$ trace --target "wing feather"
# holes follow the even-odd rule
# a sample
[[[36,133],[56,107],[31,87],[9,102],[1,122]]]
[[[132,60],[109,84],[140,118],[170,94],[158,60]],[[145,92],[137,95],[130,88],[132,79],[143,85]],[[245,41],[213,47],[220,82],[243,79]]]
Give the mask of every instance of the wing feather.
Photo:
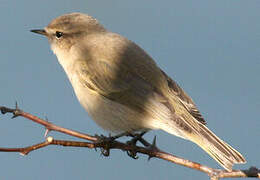
[[[202,116],[200,112],[193,101],[183,90],[178,84],[169,77],[166,73],[162,71],[162,72],[167,80],[168,86],[173,94],[174,94],[179,97],[179,98],[181,102],[194,118],[203,124],[206,125],[206,121],[205,120]]]

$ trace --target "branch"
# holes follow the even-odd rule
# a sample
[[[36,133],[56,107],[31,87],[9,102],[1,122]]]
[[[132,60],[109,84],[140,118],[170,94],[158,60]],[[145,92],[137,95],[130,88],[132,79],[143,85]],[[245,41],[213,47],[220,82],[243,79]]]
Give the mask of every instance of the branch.
[[[214,169],[207,166],[178,157],[168,153],[161,150],[156,147],[156,141],[155,137],[152,145],[141,137],[142,136],[132,138],[134,139],[125,143],[115,140],[115,138],[100,136],[102,137],[93,136],[61,127],[47,121],[39,118],[29,113],[20,110],[17,105],[15,109],[8,108],[0,105],[0,110],[2,114],[11,113],[13,114],[13,118],[21,116],[45,127],[46,129],[46,134],[50,131],[54,131],[69,135],[90,141],[90,142],[73,141],[61,140],[57,140],[51,137],[46,138],[44,142],[30,146],[22,148],[0,148],[0,152],[19,152],[23,155],[27,155],[32,151],[51,145],[65,146],[78,147],[84,147],[92,149],[101,148],[101,153],[105,156],[109,156],[110,152],[110,149],[119,149],[127,152],[130,157],[137,159],[137,153],[148,155],[148,159],[155,158],[161,159],[177,164],[200,171],[207,174],[211,180],[217,180],[221,178],[236,177],[251,177],[260,178],[260,170],[254,167],[252,167],[246,170],[232,170],[231,172],[225,171],[227,170]],[[144,145],[144,147],[135,145],[138,140]]]

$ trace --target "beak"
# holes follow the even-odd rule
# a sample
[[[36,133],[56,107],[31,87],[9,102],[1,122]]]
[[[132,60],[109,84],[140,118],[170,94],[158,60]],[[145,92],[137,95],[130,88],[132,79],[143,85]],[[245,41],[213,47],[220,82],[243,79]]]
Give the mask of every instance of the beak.
[[[39,34],[46,36],[47,36],[47,32],[43,29],[33,29],[35,30],[30,30],[31,32]]]

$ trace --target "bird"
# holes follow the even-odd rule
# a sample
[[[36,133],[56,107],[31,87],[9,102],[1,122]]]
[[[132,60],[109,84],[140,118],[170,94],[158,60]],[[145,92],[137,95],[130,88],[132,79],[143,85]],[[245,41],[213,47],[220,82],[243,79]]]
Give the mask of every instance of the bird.
[[[156,63],[151,56],[146,53],[142,48],[132,41],[118,34],[108,30],[93,17],[83,13],[76,12],[62,15],[54,19],[43,29],[35,29],[30,31],[46,36],[53,51],[71,83],[78,100],[91,117],[99,126],[108,131],[116,134],[123,133],[145,132],[151,130],[162,130],[168,133],[190,141],[198,145],[222,166],[226,171],[232,171],[233,164],[246,163],[245,159],[240,153],[218,137],[211,131],[207,128],[205,120],[193,101],[182,88],[161,69]]]

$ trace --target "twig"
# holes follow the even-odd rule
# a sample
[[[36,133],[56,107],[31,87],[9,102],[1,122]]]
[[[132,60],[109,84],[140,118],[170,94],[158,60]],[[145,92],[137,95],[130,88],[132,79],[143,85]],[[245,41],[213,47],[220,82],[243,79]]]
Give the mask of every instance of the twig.
[[[38,118],[38,117],[26,112],[23,112],[20,108],[19,110],[18,106],[16,102],[16,108],[14,109],[9,108],[1,106],[0,107],[1,113],[3,114],[10,113],[14,114],[12,118],[16,118],[16,117],[20,116],[42,125],[49,131],[55,131],[59,132],[76,137],[87,140],[92,141],[97,141],[97,137],[88,135],[86,134],[75,131],[58,126],[51,123],[45,120]]]
[[[198,163],[187,160],[162,151],[156,147],[156,140],[155,138],[152,144],[149,143],[141,137],[137,138],[145,147],[138,146],[134,143],[123,143],[111,138],[93,136],[61,127],[47,121],[39,118],[29,113],[21,111],[16,104],[16,108],[14,109],[9,108],[0,106],[0,110],[2,114],[8,113],[12,113],[14,118],[20,116],[42,125],[49,131],[56,131],[86,140],[91,141],[91,142],[70,141],[64,140],[56,140],[51,137],[46,138],[44,142],[30,146],[22,148],[0,148],[0,151],[5,152],[19,152],[24,155],[28,154],[32,151],[51,145],[67,146],[80,147],[86,147],[91,149],[96,148],[100,148],[103,155],[109,156],[110,149],[119,149],[128,152],[129,156],[136,159],[136,154],[139,153],[148,155],[148,159],[155,158],[161,159],[177,164],[190,168],[198,170],[205,173],[209,176],[211,180],[217,180],[221,178],[236,177],[251,177],[260,178],[260,170],[254,167],[252,167],[246,170],[233,170],[229,172],[225,170],[215,169],[202,165]]]

